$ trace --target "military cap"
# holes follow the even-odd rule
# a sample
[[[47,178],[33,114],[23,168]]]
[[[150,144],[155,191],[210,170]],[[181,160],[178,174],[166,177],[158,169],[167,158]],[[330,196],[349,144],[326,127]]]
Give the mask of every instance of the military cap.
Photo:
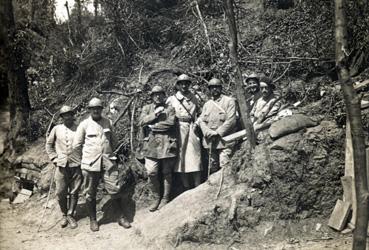
[[[69,113],[74,111],[72,107],[65,105],[61,107],[59,111],[60,116],[61,115],[67,113]]]
[[[91,99],[88,104],[88,108],[99,107],[103,108],[103,104],[101,100],[101,99],[95,97]]]
[[[150,92],[150,96],[151,95],[155,93],[165,93],[164,89],[160,86],[156,85],[157,86],[154,86]]]
[[[217,79],[218,78],[215,78],[211,79],[208,83],[208,87],[213,86],[222,86],[222,84],[221,80]]]

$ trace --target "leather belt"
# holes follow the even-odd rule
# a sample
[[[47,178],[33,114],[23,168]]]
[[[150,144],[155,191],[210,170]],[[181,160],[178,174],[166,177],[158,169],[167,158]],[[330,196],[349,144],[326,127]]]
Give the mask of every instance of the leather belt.
[[[182,118],[178,118],[178,121],[183,122],[191,123],[192,122],[192,118],[188,117],[184,117]]]

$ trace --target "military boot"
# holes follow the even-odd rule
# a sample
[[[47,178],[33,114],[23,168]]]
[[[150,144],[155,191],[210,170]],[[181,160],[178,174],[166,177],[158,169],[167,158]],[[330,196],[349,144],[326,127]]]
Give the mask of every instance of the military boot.
[[[131,227],[131,225],[127,219],[126,219],[124,215],[120,215],[122,216],[118,219],[118,224],[123,227],[127,229]],[[123,212],[124,210],[122,204],[122,199],[120,198],[116,199],[115,200],[115,201],[117,205],[117,207],[121,213],[125,213]]]
[[[131,227],[131,225],[127,219],[123,216],[118,220],[118,224],[123,227],[127,229]]]
[[[64,198],[59,198],[58,201],[60,209],[63,215],[61,223],[61,227],[64,228],[68,225],[67,214],[67,199],[66,197]]]
[[[96,200],[89,200],[91,201],[86,200],[86,205],[88,212],[90,220],[90,230],[94,232],[99,231],[99,226],[96,219]]]
[[[167,204],[169,203],[170,199],[170,195],[172,184],[172,174],[170,173],[171,174],[166,174],[163,176],[164,182],[163,198],[161,202],[160,207],[161,208]]]
[[[68,223],[69,223],[71,228],[74,229],[78,227],[78,225],[76,221],[73,216],[74,216],[78,201],[78,196],[72,195],[70,198],[70,205],[67,217]]]
[[[156,211],[158,208],[160,204],[160,184],[157,175],[151,175],[153,176],[149,176],[149,182],[150,188],[153,194],[154,198],[154,203],[150,206],[149,211],[152,212]]]

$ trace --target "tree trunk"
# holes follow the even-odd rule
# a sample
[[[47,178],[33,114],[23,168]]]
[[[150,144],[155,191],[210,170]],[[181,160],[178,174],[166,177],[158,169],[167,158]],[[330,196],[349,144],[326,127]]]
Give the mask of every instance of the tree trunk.
[[[12,0],[4,0],[3,4],[0,5],[1,29],[2,45],[2,53],[7,63],[7,76],[9,95],[10,117],[10,130],[8,136],[9,148],[11,152],[16,152],[21,149],[27,139],[29,129],[29,122],[30,106],[28,94],[28,85],[24,66],[22,66],[22,54],[21,52],[14,42],[16,33],[15,22],[13,12]]]
[[[97,0],[93,0],[94,10],[94,16],[97,17],[98,15],[98,9],[99,1]]]
[[[354,169],[354,179],[357,204],[355,227],[353,235],[353,240],[352,249],[357,250],[366,250],[366,241],[368,222],[368,215],[369,211],[368,206],[368,201],[369,197],[366,168],[366,159],[364,135],[363,130],[361,114],[360,99],[354,89],[351,81],[347,64],[348,64],[347,24],[345,10],[345,0],[335,0],[335,30],[336,52],[336,65],[339,71],[339,79],[341,83],[347,113],[351,129],[352,137]]]
[[[243,85],[242,73],[238,61],[238,46],[237,29],[234,10],[233,6],[234,2],[233,0],[224,0],[225,15],[226,15],[229,31],[230,39],[229,44],[230,56],[236,69],[236,94],[240,108],[241,113],[240,115],[242,119],[243,126],[246,128],[247,138],[250,144],[251,151],[256,145],[256,138],[254,130],[252,124],[250,116],[250,106],[246,99],[242,85]]]
[[[81,24],[82,8],[81,4],[81,0],[76,0],[76,4],[77,16],[77,26],[78,28]]]

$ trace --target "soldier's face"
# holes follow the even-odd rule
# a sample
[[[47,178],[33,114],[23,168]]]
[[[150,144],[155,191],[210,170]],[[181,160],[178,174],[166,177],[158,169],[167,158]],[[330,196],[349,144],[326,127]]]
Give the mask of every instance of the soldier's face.
[[[100,107],[93,107],[89,109],[90,111],[91,117],[95,120],[100,120],[102,116],[102,110],[104,110]]]
[[[64,124],[68,124],[68,125],[74,122],[74,114],[71,112],[67,112],[69,113],[65,113],[61,115],[61,117],[63,121]]]
[[[270,87],[267,84],[263,82],[261,82],[260,85],[260,91],[263,97],[264,98],[265,98],[269,97],[272,92]]]
[[[210,95],[215,98],[216,98],[220,96],[222,92],[222,87],[220,86],[211,86],[209,87]]]
[[[177,83],[178,89],[180,91],[183,93],[187,93],[189,92],[190,82],[188,81],[181,81]]]
[[[248,88],[248,92],[251,94],[255,94],[260,90],[259,87],[259,82],[255,79],[249,79],[247,82],[246,86],[251,86]]]
[[[161,92],[157,92],[159,93],[153,93],[152,95],[152,99],[155,104],[163,104],[165,101],[165,94]]]

